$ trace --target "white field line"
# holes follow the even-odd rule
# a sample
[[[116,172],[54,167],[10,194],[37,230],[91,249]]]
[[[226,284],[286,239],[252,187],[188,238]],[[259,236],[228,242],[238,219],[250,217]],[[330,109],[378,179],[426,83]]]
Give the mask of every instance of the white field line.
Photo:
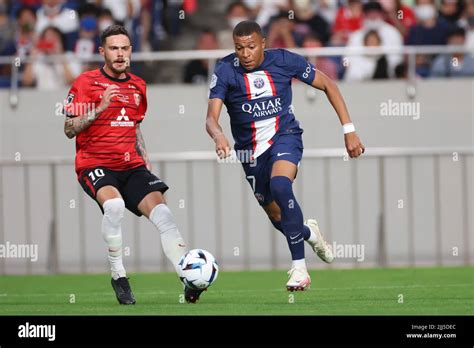
[[[310,288],[309,291],[320,291],[355,290],[371,290],[384,289],[429,288],[473,287],[473,283],[461,283],[459,284],[431,285],[405,285],[383,286],[353,287],[316,288]],[[22,297],[29,296],[27,297],[59,296],[69,297],[71,295],[75,295],[77,299],[77,295],[90,296],[109,296],[113,293],[112,289],[110,292],[81,292],[59,293],[34,293],[12,294],[0,294],[0,297]],[[282,292],[287,293],[286,289],[284,287],[277,289],[250,289],[228,290],[216,290],[215,293],[234,293],[263,292]],[[146,295],[156,295],[181,294],[181,291],[156,291],[146,292],[134,291],[135,294]]]

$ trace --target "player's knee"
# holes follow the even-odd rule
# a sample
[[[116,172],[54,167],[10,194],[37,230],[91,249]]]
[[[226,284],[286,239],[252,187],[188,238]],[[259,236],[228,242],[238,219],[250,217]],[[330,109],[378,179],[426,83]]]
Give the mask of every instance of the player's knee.
[[[280,222],[281,220],[281,212],[279,211],[268,211],[266,212],[268,216],[272,223],[276,222]]]
[[[125,210],[125,204],[123,198],[115,198],[107,200],[103,203],[104,216],[109,222],[113,226],[119,226],[124,216]]]
[[[160,233],[164,233],[170,230],[173,230],[177,228],[176,225],[173,214],[167,205],[162,203],[155,206],[152,210],[150,214],[150,219],[152,222],[159,229]]]
[[[288,177],[284,176],[276,176],[270,179],[270,190],[272,195],[275,199],[278,202],[292,194],[292,183],[290,179]]]

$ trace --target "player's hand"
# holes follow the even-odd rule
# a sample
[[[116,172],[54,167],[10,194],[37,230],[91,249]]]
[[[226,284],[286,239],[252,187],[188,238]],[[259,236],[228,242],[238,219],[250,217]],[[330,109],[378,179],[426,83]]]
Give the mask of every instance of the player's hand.
[[[363,154],[365,151],[365,147],[364,147],[356,133],[357,132],[352,132],[344,135],[345,140],[345,144],[348,155],[349,154],[350,158],[356,158]]]
[[[116,85],[109,85],[105,90],[102,96],[102,100],[98,107],[98,112],[101,112],[108,108],[108,107],[112,101],[112,99],[118,95],[119,93],[119,87]]]
[[[216,147],[216,152],[219,158],[222,159],[226,158],[226,157],[230,156],[231,152],[230,144],[224,134],[220,134],[216,136],[215,135],[214,139]]]

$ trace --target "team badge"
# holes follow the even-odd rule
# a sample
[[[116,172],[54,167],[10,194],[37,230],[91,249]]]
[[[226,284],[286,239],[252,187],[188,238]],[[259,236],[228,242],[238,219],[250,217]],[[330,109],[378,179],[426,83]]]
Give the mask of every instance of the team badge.
[[[259,77],[254,80],[254,86],[259,89],[263,88],[263,87],[265,84],[264,80],[261,78]]]
[[[211,89],[215,87],[217,83],[218,78],[216,74],[213,74],[211,79],[210,88]]]
[[[255,193],[255,196],[258,202],[262,202],[264,201],[264,197],[263,195],[259,193]]]
[[[133,94],[134,96],[135,103],[138,107],[140,103],[140,94],[136,93]]]

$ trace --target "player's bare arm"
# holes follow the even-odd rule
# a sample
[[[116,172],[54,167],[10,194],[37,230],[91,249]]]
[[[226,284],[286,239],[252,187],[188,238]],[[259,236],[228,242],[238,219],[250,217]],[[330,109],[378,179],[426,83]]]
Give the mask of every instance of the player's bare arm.
[[[142,157],[146,164],[147,169],[151,171],[151,164],[148,157],[147,151],[145,146],[145,142],[141,131],[139,123],[136,128],[136,142],[135,147],[138,154]]]
[[[72,138],[81,132],[89,127],[97,118],[110,104],[113,98],[117,95],[119,90],[118,86],[114,85],[110,85],[104,92],[101,103],[94,109],[90,110],[86,113],[82,115],[75,117],[66,117],[64,128],[64,132],[68,138]]]
[[[215,143],[215,149],[217,154],[221,159],[229,156],[231,148],[228,141],[218,121],[219,119],[223,103],[222,99],[214,98],[209,100],[208,104],[208,108],[206,120],[206,129],[208,133]]]
[[[324,92],[337,114],[342,125],[352,123],[347,107],[336,83],[329,78],[329,77],[319,70],[318,69],[314,81],[312,82],[312,86]],[[355,131],[354,131],[344,134],[345,144],[348,153],[351,158],[355,158],[358,157],[365,152],[365,148]]]

